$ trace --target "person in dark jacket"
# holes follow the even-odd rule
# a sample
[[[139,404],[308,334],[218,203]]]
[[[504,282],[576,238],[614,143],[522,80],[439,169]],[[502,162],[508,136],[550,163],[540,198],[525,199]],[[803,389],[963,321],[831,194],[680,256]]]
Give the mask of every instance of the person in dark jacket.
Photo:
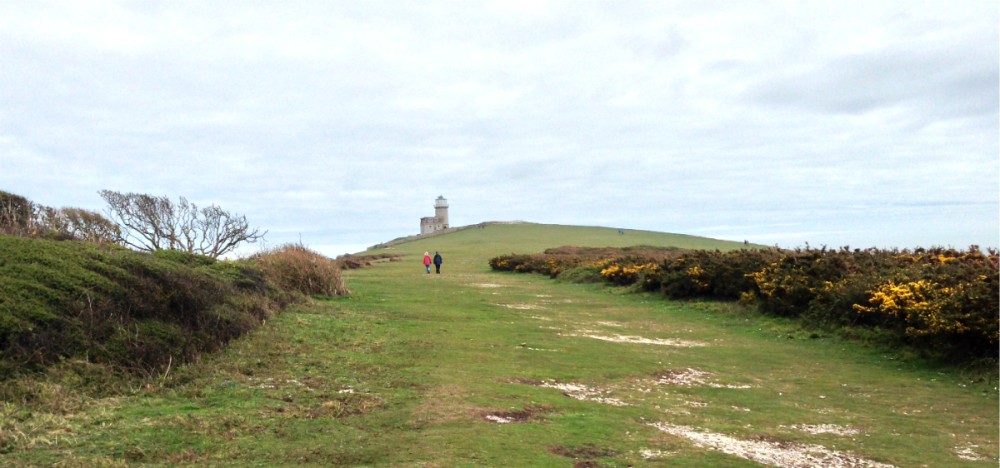
[[[441,274],[440,273],[441,264],[443,263],[443,259],[439,252],[435,252],[435,254],[433,258],[433,262],[435,266],[436,272],[437,274]]]

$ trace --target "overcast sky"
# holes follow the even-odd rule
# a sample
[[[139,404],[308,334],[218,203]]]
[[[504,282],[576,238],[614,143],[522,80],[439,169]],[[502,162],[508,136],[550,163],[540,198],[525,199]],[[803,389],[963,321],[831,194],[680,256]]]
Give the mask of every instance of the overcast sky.
[[[499,220],[647,229],[785,246],[886,247],[997,245],[1000,234],[999,8],[995,0],[887,1],[444,1],[440,2],[222,1],[74,1],[0,1],[0,188],[43,204],[104,210],[101,188],[179,197],[245,214],[251,224],[268,230],[267,245],[299,241],[332,256],[419,232],[419,218],[433,215],[436,196],[448,198],[452,226]]]

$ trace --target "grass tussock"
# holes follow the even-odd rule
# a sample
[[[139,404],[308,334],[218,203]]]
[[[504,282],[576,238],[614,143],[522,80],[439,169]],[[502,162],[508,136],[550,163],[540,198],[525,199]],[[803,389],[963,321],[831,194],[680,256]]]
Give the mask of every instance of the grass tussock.
[[[315,252],[299,244],[287,244],[253,256],[251,261],[258,266],[266,278],[280,289],[295,291],[308,295],[316,295],[337,296],[350,294],[341,276],[339,267],[336,261]]]

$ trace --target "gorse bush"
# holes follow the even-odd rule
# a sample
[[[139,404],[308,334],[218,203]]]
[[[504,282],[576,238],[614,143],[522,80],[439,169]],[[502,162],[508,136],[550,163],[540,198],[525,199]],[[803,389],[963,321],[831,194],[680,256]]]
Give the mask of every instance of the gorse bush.
[[[625,257],[618,259],[606,259],[595,263],[592,267],[599,270],[599,275],[607,281],[613,284],[622,286],[639,283],[645,288],[652,287],[658,280],[661,268],[658,264],[635,257]]]
[[[610,284],[660,292],[671,298],[679,299],[700,297],[739,301],[756,307],[763,313],[799,319],[813,327],[866,327],[880,330],[886,337],[927,352],[961,360],[985,358],[996,359],[1000,333],[998,322],[1000,287],[998,253],[992,250],[984,253],[974,246],[965,251],[943,248],[907,250],[754,249],[728,251],[660,251],[648,257],[625,251],[602,250],[603,258],[593,259],[594,251],[588,254],[564,255],[571,249],[563,247],[561,252],[527,255],[511,254],[490,259],[490,265],[495,270],[540,273],[555,277],[566,271],[573,272],[572,277],[589,279],[597,277]]]
[[[332,296],[345,295],[349,293],[341,277],[340,269],[336,261],[315,252],[299,244],[287,244],[252,256],[250,261],[259,267],[267,280],[276,284],[279,289],[297,291],[303,294],[310,295],[316,294]]]
[[[950,249],[933,249],[917,253],[901,252],[893,258],[899,266],[885,276],[883,280],[869,290],[867,301],[851,305],[861,316],[870,316],[903,332],[909,340],[931,347],[943,347],[971,354],[986,347],[995,353],[1000,339],[997,314],[1000,309],[998,267],[996,251],[986,255],[974,248],[964,252]]]
[[[575,265],[576,261],[563,258],[549,257],[542,255],[513,255],[498,257],[491,259],[490,264],[493,269],[512,271],[522,273],[530,272],[544,274],[554,278],[562,271]]]
[[[700,297],[734,300],[739,299],[743,293],[751,289],[754,282],[746,276],[748,272],[753,272],[773,261],[781,255],[781,251],[776,249],[753,249],[724,252],[700,250],[686,252],[677,258],[661,264],[662,273],[656,286],[669,297],[679,299],[683,298]]]
[[[643,263],[658,262],[666,258],[675,258],[682,250],[671,247],[660,247],[640,246],[621,248],[599,248],[564,246],[545,250],[542,254],[511,254],[495,257],[489,260],[491,268],[498,271],[510,271],[522,273],[542,273],[554,278],[572,270],[574,275],[588,278],[593,276],[579,273],[581,268],[598,273],[604,268],[611,265],[614,261],[630,267]]]
[[[974,247],[965,251],[939,248],[910,251],[869,249],[856,251],[816,249],[790,251],[756,271],[746,273],[754,285],[742,294],[745,301],[756,303],[761,311],[777,315],[801,317],[809,323],[842,326],[848,325],[874,327],[888,331],[899,339],[925,349],[963,356],[994,356],[998,341],[997,314],[998,308],[997,251],[984,252]]]

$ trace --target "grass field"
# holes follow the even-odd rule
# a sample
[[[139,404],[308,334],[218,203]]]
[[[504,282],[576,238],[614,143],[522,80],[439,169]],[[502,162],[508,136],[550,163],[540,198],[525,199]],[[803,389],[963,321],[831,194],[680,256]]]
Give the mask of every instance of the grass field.
[[[403,260],[345,273],[352,297],[319,300],[287,311],[220,352],[117,397],[89,398],[77,391],[87,383],[60,380],[56,373],[37,383],[41,401],[0,406],[0,465],[158,465],[269,465],[290,464],[392,466],[714,466],[794,465],[997,466],[998,459],[998,396],[995,384],[799,330],[789,323],[762,317],[731,304],[668,301],[599,286],[558,283],[540,276],[491,273],[486,261],[497,254],[535,251],[562,245],[599,246],[658,245],[729,249],[742,245],[693,237],[611,229],[519,224],[487,226],[393,246]],[[423,273],[421,253],[439,250],[446,260],[441,275]]]

